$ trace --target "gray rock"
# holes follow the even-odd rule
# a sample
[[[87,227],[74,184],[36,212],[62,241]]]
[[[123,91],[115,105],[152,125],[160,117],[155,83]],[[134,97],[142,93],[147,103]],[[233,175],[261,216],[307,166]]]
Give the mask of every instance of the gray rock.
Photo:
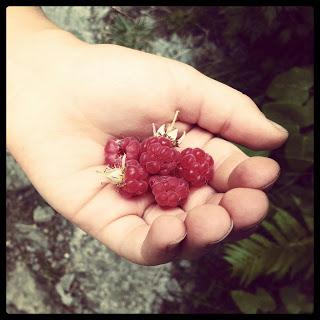
[[[167,282],[166,286],[170,293],[176,294],[175,295],[180,293],[181,292],[181,288],[179,284],[176,279],[171,279],[171,280]]]
[[[58,240],[59,242],[64,240],[64,236],[62,234],[58,234],[57,239],[56,237],[57,242]]]
[[[33,270],[35,271],[39,271],[40,269],[40,265],[38,264],[36,264],[32,266]]]
[[[190,268],[191,264],[191,262],[187,260],[181,260],[179,263],[179,265],[183,268]]]
[[[37,287],[36,282],[28,268],[23,262],[18,262],[14,270],[9,274],[6,289],[6,305],[14,305],[17,310],[15,313],[26,313],[35,314],[44,313],[46,314],[51,313],[51,307],[44,301],[48,298],[46,293],[41,290]],[[6,312],[9,312],[8,307]]]
[[[48,242],[46,236],[38,229],[36,225],[28,225],[20,223],[15,223],[16,235],[16,239],[20,241],[26,240],[30,240],[32,243],[34,251],[35,250],[46,250],[48,246]]]
[[[152,53],[162,56],[178,60],[182,62],[192,64],[193,60],[194,48],[193,37],[189,36],[186,38],[181,38],[175,33],[173,33],[169,40],[162,38],[158,38],[151,42],[152,49]]]
[[[44,207],[39,206],[35,208],[33,212],[33,217],[34,221],[39,223],[48,222],[51,220],[55,213],[53,209],[49,206],[46,206]]]
[[[110,6],[99,6],[95,7],[89,6],[42,6],[42,9],[48,18],[54,22],[60,27],[65,30],[71,32],[79,38],[84,41],[91,43],[95,43],[95,34],[96,30],[102,30],[104,27],[103,17],[108,14],[110,10]]]
[[[70,287],[75,277],[75,275],[73,274],[65,274],[56,285],[56,289],[61,299],[62,303],[68,306],[70,306],[72,303],[73,302],[73,298],[71,294],[69,293]]]
[[[7,190],[14,190],[26,187],[31,185],[31,183],[26,175],[19,165],[11,155],[7,152],[6,155],[6,186]]]
[[[96,313],[157,313],[159,310],[159,303],[155,304],[156,298],[164,299],[169,295],[169,291],[177,288],[174,283],[169,290],[168,284],[171,280],[171,273],[172,263],[151,267],[142,266],[132,263],[120,257],[108,249],[98,241],[92,238],[79,229],[76,229],[70,242],[70,248],[71,256],[69,265],[72,266],[72,272],[79,274],[74,280],[81,284],[81,295],[85,295],[91,309]],[[85,313],[85,308],[81,307],[80,301],[73,301],[73,306],[76,306],[77,312]]]
[[[68,293],[65,292],[62,287],[60,283],[59,282],[56,286],[57,293],[58,293],[60,297],[63,304],[67,306],[69,306],[71,305],[73,301],[73,297]]]
[[[69,291],[70,289],[70,287],[75,277],[75,275],[73,274],[65,274],[61,279],[60,281],[61,285],[64,290],[65,291]]]

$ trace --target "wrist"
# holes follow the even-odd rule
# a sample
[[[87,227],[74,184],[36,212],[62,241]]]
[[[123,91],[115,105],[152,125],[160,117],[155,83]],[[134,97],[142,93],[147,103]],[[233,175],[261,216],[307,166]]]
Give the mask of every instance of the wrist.
[[[7,25],[7,38],[9,44],[13,42],[21,41],[30,34],[41,30],[50,29],[60,29],[46,17],[42,11],[40,7],[27,6],[29,7],[22,6],[20,7],[10,6],[6,8]]]
[[[18,7],[10,6],[6,8],[7,22],[7,58],[10,58],[19,52],[23,53],[23,51],[29,47],[32,47],[34,42],[36,42],[40,38],[44,39],[46,37],[55,42],[60,43],[60,39],[64,41],[84,43],[69,32],[62,30],[46,17],[40,7],[34,7],[30,6],[26,7]]]

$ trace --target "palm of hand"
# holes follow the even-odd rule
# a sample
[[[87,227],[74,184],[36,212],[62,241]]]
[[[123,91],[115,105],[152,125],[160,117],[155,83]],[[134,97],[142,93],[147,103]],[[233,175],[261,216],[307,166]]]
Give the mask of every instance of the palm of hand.
[[[105,244],[117,253],[133,262],[149,265],[164,263],[178,257],[192,258],[201,254],[211,245],[225,237],[234,228],[231,234],[236,235],[239,230],[253,225],[262,219],[267,211],[268,202],[264,193],[259,190],[275,181],[279,170],[278,165],[270,159],[256,157],[250,159],[231,143],[212,134],[219,131],[227,137],[235,134],[226,127],[213,123],[201,97],[203,90],[195,88],[192,94],[190,84],[182,78],[192,77],[205,83],[203,76],[177,62],[123,48],[102,45],[94,47],[84,47],[74,68],[70,64],[66,78],[57,77],[56,87],[38,93],[38,99],[32,111],[28,111],[29,123],[18,130],[17,139],[28,133],[28,140],[19,156],[19,161],[36,187],[50,204],[72,222]],[[162,124],[170,121],[176,109],[182,109],[177,126],[188,133],[181,147],[201,147],[215,159],[215,176],[210,185],[192,191],[187,202],[182,208],[163,210],[154,203],[153,197],[149,194],[129,200],[122,197],[111,184],[101,184],[103,177],[96,172],[103,169],[103,148],[107,139],[113,136],[136,136],[141,138],[152,135],[151,123]],[[224,90],[230,95],[230,101],[237,99],[237,91],[217,83],[211,84],[211,89]],[[270,147],[282,143],[284,139],[279,136],[270,141]],[[222,112],[217,110],[217,118],[223,117]],[[240,135],[239,140],[247,138],[245,134]],[[21,120],[27,114],[21,113]]]

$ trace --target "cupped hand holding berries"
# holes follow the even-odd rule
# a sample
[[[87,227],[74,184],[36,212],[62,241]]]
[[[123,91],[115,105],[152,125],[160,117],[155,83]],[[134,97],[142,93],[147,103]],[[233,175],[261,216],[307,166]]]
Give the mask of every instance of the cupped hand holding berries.
[[[263,190],[275,182],[279,174],[279,166],[274,160],[263,157],[247,157],[232,141],[254,149],[274,149],[284,143],[288,135],[286,131],[265,117],[250,98],[236,90],[209,78],[187,65],[176,61],[114,45],[95,45],[87,44],[54,27],[39,31],[32,30],[24,36],[24,41],[18,41],[11,35],[21,31],[15,29],[13,19],[8,15],[9,29],[7,60],[8,77],[7,82],[7,147],[25,171],[33,184],[50,205],[73,223],[99,240],[122,257],[139,264],[148,265],[157,265],[181,258],[195,258],[223,239],[231,240],[248,234],[247,230],[261,222],[267,213],[268,201]],[[141,151],[147,153],[142,163],[135,159],[135,141],[127,139],[118,151],[119,145],[109,145],[110,151],[129,154],[130,173],[134,178],[139,176],[139,185],[133,181],[123,193],[141,190],[142,195],[134,197],[124,197],[111,183],[101,184],[101,176],[96,173],[105,169],[104,147],[107,140],[128,137],[146,138],[151,136],[150,126],[153,122],[158,126],[171,121],[176,109],[180,110],[176,127],[187,133],[178,149],[185,160],[179,162],[176,180],[171,180],[171,166],[165,161],[149,164],[148,170],[161,177],[152,179],[153,192],[145,192],[143,167],[150,156],[146,147]],[[198,187],[203,182],[188,171],[188,160],[199,159],[198,167],[206,169],[207,164],[202,163],[203,154],[193,152],[195,148],[202,149],[214,159],[214,174],[206,186]],[[162,191],[166,182],[167,190],[178,189],[182,199],[169,199],[180,203],[178,208],[164,209],[155,202],[155,195],[161,203],[164,198]],[[189,186],[190,190],[187,200],[183,201]],[[183,171],[188,177],[180,178]],[[117,159],[110,157],[110,164]],[[153,152],[160,152],[156,146]],[[188,187],[184,182],[188,178]]]

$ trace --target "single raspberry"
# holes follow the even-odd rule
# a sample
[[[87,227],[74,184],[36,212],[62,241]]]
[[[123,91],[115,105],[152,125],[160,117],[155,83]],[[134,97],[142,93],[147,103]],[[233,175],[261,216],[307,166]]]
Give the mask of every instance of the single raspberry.
[[[146,150],[141,153],[140,159],[140,163],[146,170],[150,174],[169,175],[174,172],[177,165],[179,161],[180,156],[180,152],[174,149],[169,147],[168,145],[164,145],[160,142],[158,142],[161,138],[151,137],[153,138],[148,138],[142,142],[142,150]]]
[[[213,176],[213,166],[214,162],[211,156],[199,148],[186,148],[181,153],[180,160],[177,166],[176,172],[177,176],[182,177],[189,182],[191,186],[200,187],[208,183],[208,182]]]
[[[156,201],[159,206],[166,207],[170,207],[174,208],[184,203],[187,198],[189,194],[189,185],[184,179],[171,176],[152,176],[149,180],[149,185],[151,188]]]
[[[133,159],[126,160],[126,155],[121,157],[121,167],[107,167],[103,173],[107,180],[118,187],[119,192],[124,196],[128,197],[128,198],[144,194],[148,189],[148,174],[145,170],[140,164],[137,160]]]
[[[126,167],[124,175],[124,179],[119,189],[120,193],[126,197],[130,197],[144,194],[148,188],[148,174],[140,164],[137,160],[132,159],[126,161]]]
[[[111,167],[116,167],[121,166],[121,157],[126,153],[126,160],[138,160],[140,155],[140,144],[139,140],[134,137],[127,137],[123,139],[110,139],[106,144],[104,149],[105,155],[105,164]]]

